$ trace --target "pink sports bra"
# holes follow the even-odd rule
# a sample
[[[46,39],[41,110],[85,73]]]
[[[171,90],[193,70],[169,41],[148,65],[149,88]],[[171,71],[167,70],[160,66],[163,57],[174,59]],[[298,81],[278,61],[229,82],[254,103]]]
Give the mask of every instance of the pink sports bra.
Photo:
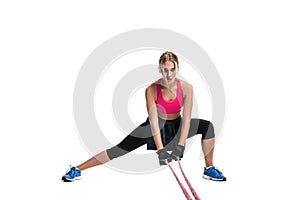
[[[160,80],[158,80],[157,83],[157,98],[156,102],[157,106],[157,110],[159,113],[166,114],[175,114],[179,112],[181,112],[181,110],[183,103],[183,98],[181,85],[179,80],[177,80],[177,91],[176,98],[172,100],[165,100],[162,95],[161,85],[160,84]]]

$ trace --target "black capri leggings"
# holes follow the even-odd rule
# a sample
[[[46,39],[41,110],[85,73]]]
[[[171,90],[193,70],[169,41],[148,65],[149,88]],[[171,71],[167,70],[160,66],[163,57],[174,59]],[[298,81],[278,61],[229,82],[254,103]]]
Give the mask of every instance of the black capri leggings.
[[[117,145],[107,150],[107,155],[111,160],[134,150],[146,144],[148,150],[156,150],[156,146],[152,136],[151,127],[148,117],[147,120],[139,126],[134,130],[127,136]],[[180,134],[181,126],[181,115],[179,117],[173,120],[164,120],[159,118],[159,126],[161,134],[162,143],[167,150],[171,150],[174,145],[178,144]],[[192,118],[190,123],[190,127],[187,139],[198,134],[202,134],[202,139],[207,139],[212,138],[215,136],[214,132],[214,128],[212,123],[206,120]]]

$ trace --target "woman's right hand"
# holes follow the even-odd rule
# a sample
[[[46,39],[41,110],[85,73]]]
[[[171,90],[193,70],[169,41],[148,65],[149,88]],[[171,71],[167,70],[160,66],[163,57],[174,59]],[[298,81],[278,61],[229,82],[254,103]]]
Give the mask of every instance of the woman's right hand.
[[[162,165],[167,165],[168,162],[169,164],[172,160],[171,155],[166,151],[167,150],[163,148],[163,149],[158,150],[156,153],[158,154],[159,164]]]

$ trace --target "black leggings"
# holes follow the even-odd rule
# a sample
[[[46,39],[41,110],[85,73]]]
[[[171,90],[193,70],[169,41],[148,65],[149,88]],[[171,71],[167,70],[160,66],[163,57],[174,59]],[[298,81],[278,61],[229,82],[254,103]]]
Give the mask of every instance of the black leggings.
[[[144,123],[139,126],[134,130],[117,145],[107,150],[107,155],[111,160],[134,150],[146,144],[148,150],[156,150],[156,146],[154,140],[152,136],[151,126],[148,118]],[[161,135],[162,142],[164,146],[167,150],[171,150],[174,145],[178,144],[180,134],[181,126],[181,115],[179,117],[173,120],[164,120],[159,118],[159,124]],[[202,134],[202,139],[207,139],[215,137],[213,125],[211,122],[205,120],[192,118],[190,123],[190,127],[187,139],[198,134]]]

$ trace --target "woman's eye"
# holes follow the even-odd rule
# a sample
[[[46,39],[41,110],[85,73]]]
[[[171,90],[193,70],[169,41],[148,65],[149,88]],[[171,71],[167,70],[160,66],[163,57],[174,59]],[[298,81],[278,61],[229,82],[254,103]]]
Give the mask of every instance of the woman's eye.
[[[173,69],[168,70],[170,69],[164,69],[164,72],[167,73],[170,71],[171,72],[175,72],[175,68],[171,68]]]

